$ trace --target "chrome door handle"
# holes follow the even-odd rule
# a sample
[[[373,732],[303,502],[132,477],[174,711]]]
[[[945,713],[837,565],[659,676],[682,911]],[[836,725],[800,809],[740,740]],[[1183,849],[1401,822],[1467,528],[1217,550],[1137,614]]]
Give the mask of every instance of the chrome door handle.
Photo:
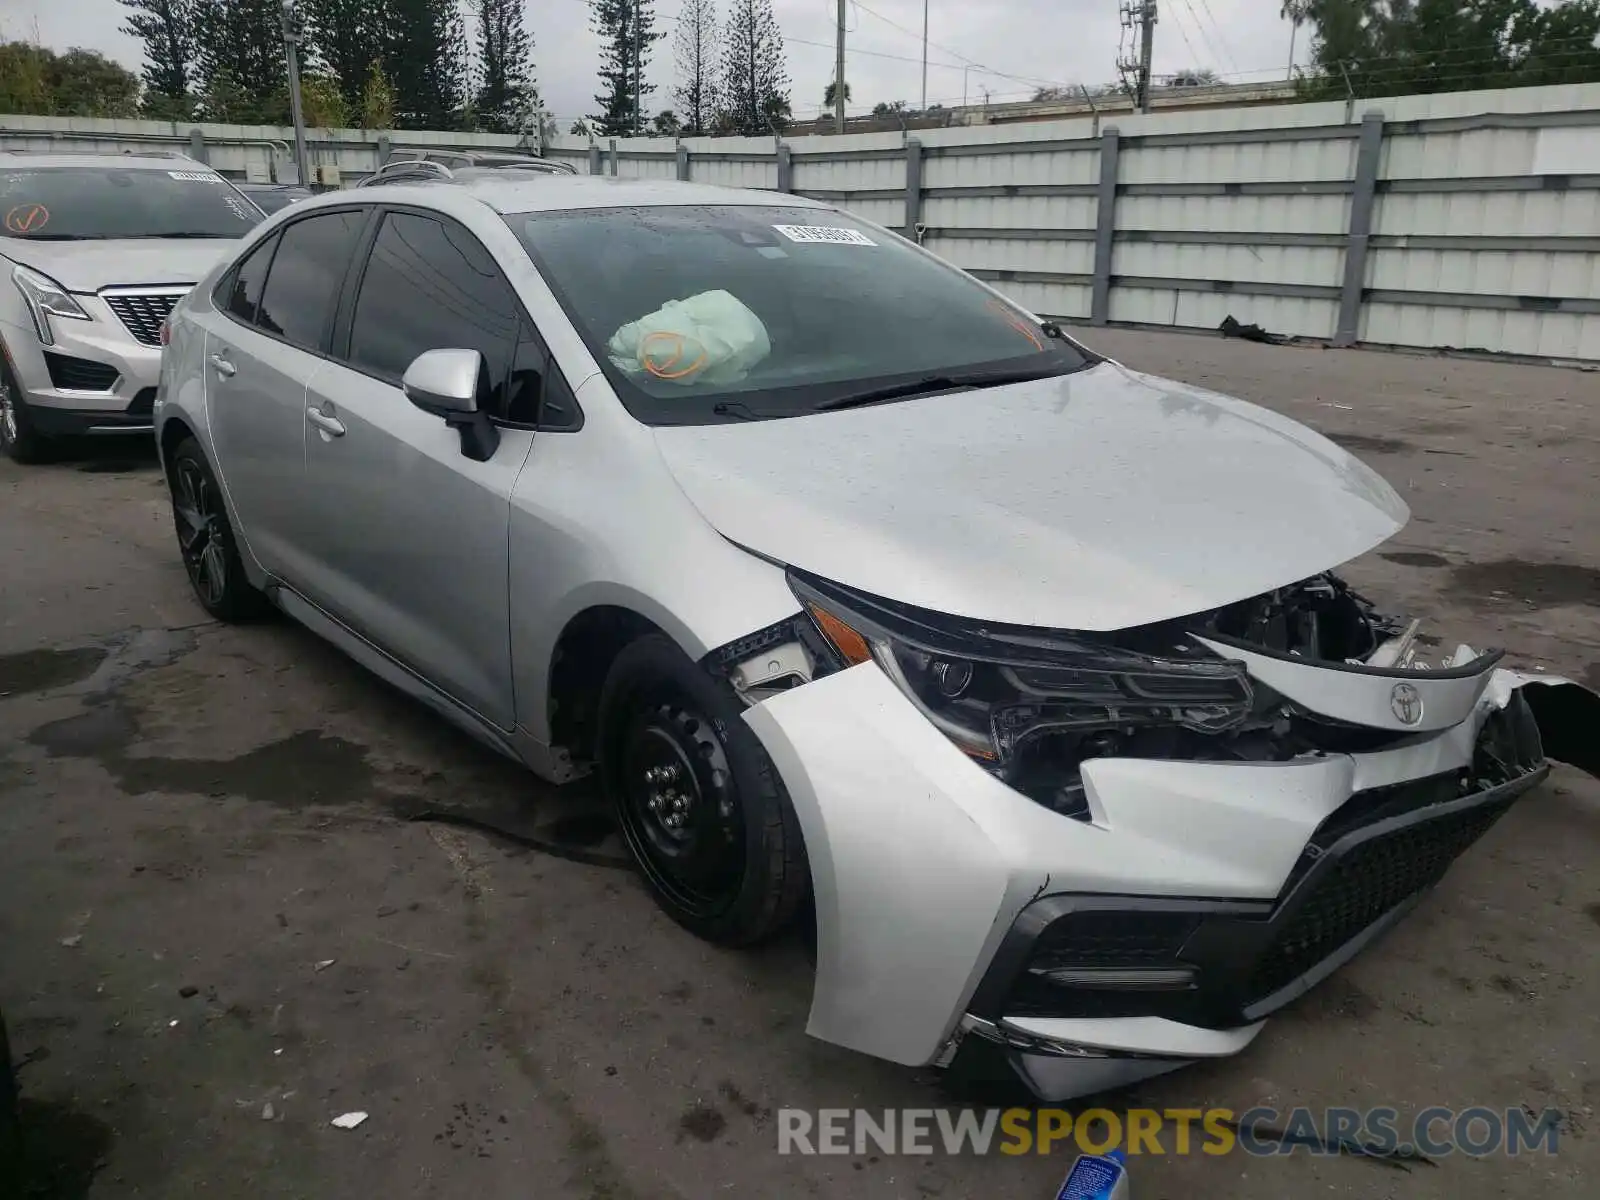
[[[336,417],[322,412],[314,408],[307,408],[306,413],[307,420],[328,435],[336,437],[343,436],[346,432],[346,428]]]
[[[210,363],[220,376],[227,378],[234,376],[237,368],[228,360],[220,354],[215,354],[210,357]]]

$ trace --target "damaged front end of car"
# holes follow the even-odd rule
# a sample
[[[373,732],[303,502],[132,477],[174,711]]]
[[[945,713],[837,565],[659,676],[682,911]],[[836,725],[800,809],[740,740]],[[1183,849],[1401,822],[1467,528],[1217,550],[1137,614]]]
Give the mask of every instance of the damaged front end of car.
[[[809,1033],[895,1062],[1020,1075],[1042,1099],[1068,1098],[1243,1049],[1269,1014],[1325,977],[1397,921],[1557,758],[1599,774],[1600,697],[1565,679],[1504,670],[1500,652],[1445,647],[1414,622],[1387,616],[1331,573],[1182,619],[1110,633],[1063,632],[954,619],[791,571],[802,615],[717,653],[710,662],[750,704],[746,718],[777,763],[805,832],[817,901],[818,966]]]

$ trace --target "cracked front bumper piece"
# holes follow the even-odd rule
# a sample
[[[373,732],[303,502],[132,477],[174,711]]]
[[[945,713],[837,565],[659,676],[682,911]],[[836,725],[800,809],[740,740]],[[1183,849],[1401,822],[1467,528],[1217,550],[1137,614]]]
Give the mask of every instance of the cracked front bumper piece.
[[[968,757],[919,713],[875,663],[863,663],[770,698],[745,712],[784,779],[805,835],[813,873],[818,931],[816,984],[807,1032],[818,1038],[902,1064],[948,1066],[955,1074],[1016,1074],[1043,1100],[1062,1100],[1134,1082],[1202,1059],[1232,1055],[1251,1043],[1268,1015],[1318,983],[1398,921],[1514,803],[1548,773],[1547,753],[1591,770],[1600,699],[1569,681],[1502,670],[1462,648],[1455,660],[1479,669],[1405,677],[1424,713],[1452,715],[1370,753],[1320,753],[1279,761],[1205,762],[1102,757],[1082,764],[1089,816],[1067,817],[1017,793]],[[1346,717],[1371,713],[1374,727],[1411,715],[1393,704],[1396,673],[1341,669],[1331,690]],[[1304,662],[1275,672],[1273,689],[1315,711],[1325,666]]]

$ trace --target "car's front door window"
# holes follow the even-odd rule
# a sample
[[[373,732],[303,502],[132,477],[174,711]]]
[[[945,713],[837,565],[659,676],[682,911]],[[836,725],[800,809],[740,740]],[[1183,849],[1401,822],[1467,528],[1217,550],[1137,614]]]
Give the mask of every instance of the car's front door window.
[[[478,404],[493,417],[508,416],[507,387],[520,321],[520,309],[510,285],[481,244],[461,227],[434,217],[395,211],[384,218],[363,277],[352,318],[348,360],[356,368],[398,384],[409,364],[425,350],[444,348],[475,349],[484,357]]]

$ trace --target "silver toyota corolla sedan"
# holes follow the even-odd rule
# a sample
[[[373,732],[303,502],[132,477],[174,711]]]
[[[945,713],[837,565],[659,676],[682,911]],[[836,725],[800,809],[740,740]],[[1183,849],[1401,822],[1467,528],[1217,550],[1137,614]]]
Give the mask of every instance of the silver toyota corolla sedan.
[[[1243,1049],[1272,1012],[1326,976],[1401,916],[1560,757],[1596,770],[1596,697],[1567,681],[1506,670],[1499,653],[1441,641],[1353,592],[1332,570],[1396,534],[1409,513],[1384,479],[1319,435],[1267,410],[1109,362],[952,266],[883,228],[803,197],[681,184],[556,177],[365,190],[306,201],[273,217],[176,307],[155,415],[182,557],[204,608],[229,620],[275,605],[499,751],[557,783],[596,771],[644,880],[672,918],[714,942],[748,945],[813,912],[817,947],[811,1035],[896,1062],[1015,1072],[1045,1098],[1066,1098]]]

